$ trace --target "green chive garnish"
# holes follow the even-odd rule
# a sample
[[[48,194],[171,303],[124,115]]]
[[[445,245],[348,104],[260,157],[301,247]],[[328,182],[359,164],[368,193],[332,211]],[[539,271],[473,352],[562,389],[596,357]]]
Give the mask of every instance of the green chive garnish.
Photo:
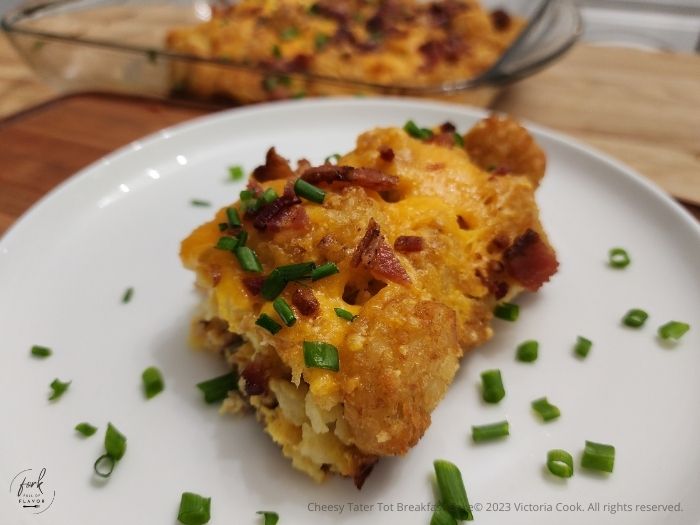
[[[537,341],[533,340],[529,340],[520,344],[517,348],[516,359],[522,362],[533,362],[537,359],[538,355],[538,349],[539,345]]]
[[[476,443],[488,441],[508,436],[509,434],[509,424],[506,420],[496,423],[479,426],[472,426],[472,440]]]
[[[238,242],[238,246],[245,246],[248,239],[248,233],[246,230],[242,230],[234,237],[236,238]]]
[[[283,298],[279,297],[273,303],[273,307],[280,317],[286,326],[290,327],[294,325],[297,320],[291,307]]]
[[[288,282],[308,278],[312,276],[312,273],[316,266],[314,262],[305,262],[301,263],[280,266],[275,269],[280,274],[281,278]]]
[[[312,281],[316,281],[334,274],[339,273],[339,269],[335,263],[331,262],[328,262],[314,269],[311,273],[311,277]]]
[[[593,344],[590,340],[586,338],[581,336],[577,336],[577,341],[574,347],[574,353],[582,359],[586,358],[591,349]]]
[[[147,367],[142,373],[142,380],[146,397],[149,400],[164,390],[165,387],[162,375],[159,369],[155,367]]]
[[[106,431],[104,444],[106,453],[116,461],[119,461],[124,455],[126,451],[126,437],[121,433],[110,423],[109,423]]]
[[[182,493],[177,520],[184,525],[204,525],[210,521],[211,498],[206,498],[194,493],[188,492]]]
[[[197,199],[191,199],[190,203],[192,206],[201,207],[209,207],[212,205],[209,201]]]
[[[455,519],[460,520],[473,521],[473,516],[462,478],[461,473],[456,465],[448,461],[439,459],[434,461],[434,466],[440,497],[441,504]]]
[[[327,35],[322,33],[317,33],[314,38],[315,49],[318,51],[322,50],[327,44],[330,39],[331,38]]]
[[[267,188],[263,193],[261,197],[263,203],[269,204],[278,198],[278,196],[276,192],[273,188]]]
[[[547,462],[546,464],[549,471],[554,475],[563,478],[571,478],[574,472],[573,459],[569,452],[559,449],[554,449],[547,452]]]
[[[74,428],[77,432],[86,437],[89,437],[95,434],[98,428],[86,422],[81,423],[77,424]]]
[[[233,227],[241,226],[241,221],[237,209],[234,207],[228,207],[226,210],[227,219],[230,226]]]
[[[50,387],[53,393],[49,396],[49,400],[51,401],[59,399],[68,389],[72,381],[63,382],[56,378],[51,382]]]
[[[648,314],[644,310],[638,309],[630,309],[627,313],[622,320],[623,324],[629,327],[638,328],[644,325],[648,318]]]
[[[327,164],[335,163],[336,164],[338,163],[341,157],[341,156],[339,153],[337,153],[330,155],[324,159],[324,163]]]
[[[261,295],[268,300],[274,300],[284,289],[287,283],[287,282],[282,276],[278,269],[274,269],[268,276],[263,283],[261,290]]]
[[[545,422],[550,421],[556,419],[560,417],[560,411],[558,407],[549,403],[546,397],[544,397],[531,402],[532,407],[542,418]]]
[[[254,272],[259,273],[263,270],[255,252],[246,246],[238,246],[235,250],[235,254],[243,270],[249,272]]]
[[[125,291],[122,297],[122,303],[126,304],[130,302],[133,296],[134,291],[133,287],[128,287]]]
[[[342,308],[334,308],[334,310],[336,314],[336,316],[351,322],[355,320],[358,316],[353,314],[347,310],[346,310]]]
[[[295,27],[291,27],[284,29],[280,34],[280,38],[283,40],[291,40],[295,38],[299,35],[299,30]]]
[[[339,371],[339,361],[337,348],[329,343],[310,341],[304,341],[303,346],[305,365],[310,368],[321,368],[335,371]]]
[[[276,58],[282,58],[282,54],[281,50],[279,46],[275,44],[275,45],[272,46],[272,55]]]
[[[266,511],[257,511],[256,514],[264,516],[264,525],[276,525],[279,520],[279,516],[276,512]]]
[[[610,473],[613,472],[615,455],[615,447],[611,445],[595,443],[594,442],[586,441],[583,455],[581,461],[581,467]]]
[[[408,120],[404,126],[404,131],[413,137],[421,140],[425,140],[429,139],[433,136],[433,132],[429,129],[425,128],[421,128],[412,120]]]
[[[228,168],[229,176],[230,180],[235,181],[241,180],[244,176],[244,171],[241,165],[234,165],[236,166],[231,166]]]
[[[215,246],[215,248],[226,251],[234,251],[238,246],[238,241],[235,237],[221,236]]]
[[[227,397],[229,392],[237,389],[237,385],[238,377],[232,372],[198,383],[196,386],[204,395],[205,402],[209,404],[215,403],[223,400]]]
[[[435,509],[431,518],[430,525],[457,525],[457,520],[445,509],[441,505],[437,505]]]
[[[298,196],[319,204],[323,203],[325,198],[326,192],[300,178],[294,183],[294,191]]]
[[[106,478],[110,477],[116,464],[116,460],[108,454],[104,454],[95,461],[93,468],[95,473],[96,474],[101,477]]]
[[[52,354],[52,350],[50,348],[38,345],[31,346],[30,352],[32,356],[40,358],[47,358]]]
[[[519,307],[517,304],[507,303],[501,303],[496,305],[493,311],[494,316],[500,319],[510,321],[516,321],[519,316]]]
[[[262,312],[258,318],[255,323],[257,325],[269,331],[273,335],[277,333],[282,329],[281,325],[268,315]]]
[[[484,371],[481,375],[482,381],[482,396],[484,400],[489,403],[497,403],[505,397],[505,390],[503,384],[500,370],[496,369]]]
[[[244,202],[255,198],[255,193],[250,190],[245,189],[247,190],[242,190],[239,194],[239,196],[240,200]]]
[[[665,340],[679,340],[685,333],[689,331],[690,325],[687,323],[676,321],[671,321],[663,325],[658,328],[658,333],[659,337]]]
[[[465,145],[463,137],[458,133],[456,131],[453,135],[453,137],[455,145],[461,147],[459,148],[464,148]]]
[[[611,267],[619,269],[627,267],[631,262],[630,258],[628,254],[625,249],[619,248],[614,248],[609,251],[609,264]]]

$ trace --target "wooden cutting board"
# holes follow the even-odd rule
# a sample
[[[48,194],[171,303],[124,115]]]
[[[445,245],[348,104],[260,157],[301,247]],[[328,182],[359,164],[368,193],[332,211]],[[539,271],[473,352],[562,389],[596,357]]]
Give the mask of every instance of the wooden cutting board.
[[[58,99],[0,122],[0,234],[35,202],[59,183],[80,169],[119,147],[162,128],[209,113],[214,108],[181,102],[166,102],[140,98],[94,94],[81,94]],[[700,207],[687,207],[700,219]]]

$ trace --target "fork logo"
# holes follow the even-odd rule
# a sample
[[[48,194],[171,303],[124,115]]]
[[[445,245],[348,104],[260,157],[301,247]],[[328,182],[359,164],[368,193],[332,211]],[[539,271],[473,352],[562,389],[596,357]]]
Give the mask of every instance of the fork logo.
[[[47,477],[47,469],[44,467],[39,470],[35,469],[26,469],[19,472],[12,480],[10,484],[10,494],[16,501],[18,506],[23,510],[29,513],[36,514],[41,514],[50,508],[55,498],[55,490],[52,488],[50,478]]]

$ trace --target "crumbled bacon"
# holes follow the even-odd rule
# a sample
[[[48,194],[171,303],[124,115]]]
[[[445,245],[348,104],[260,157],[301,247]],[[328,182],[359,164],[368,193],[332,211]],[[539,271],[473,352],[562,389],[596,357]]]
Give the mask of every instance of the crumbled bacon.
[[[318,167],[308,169],[304,173],[301,178],[309,183],[316,184],[322,182],[332,183],[333,182],[343,182],[359,186],[378,191],[384,191],[392,189],[397,186],[399,181],[398,177],[387,174],[379,170],[371,168],[357,168],[350,166],[339,166],[326,164]]]
[[[378,46],[378,42],[375,40],[369,40],[361,41],[352,33],[346,25],[341,24],[336,31],[333,37],[333,42],[338,43],[346,42],[350,44],[359,51],[374,51]]]
[[[379,150],[380,158],[386,162],[391,162],[395,158],[395,154],[392,148],[388,147],[384,147]]]
[[[310,225],[310,221],[304,207],[296,205],[291,207],[282,209],[268,224],[268,231],[275,233],[284,230],[306,231]]]
[[[444,147],[452,147],[455,145],[454,132],[448,132],[442,131],[442,132],[435,134],[430,138],[426,142],[434,144]]]
[[[268,375],[268,371],[264,363],[259,361],[251,361],[246,367],[241,374],[241,375],[245,381],[245,391],[247,395],[262,395],[267,391]]]
[[[315,315],[319,310],[320,306],[319,302],[315,297],[311,289],[306,287],[299,287],[294,292],[292,298],[292,303],[299,311],[302,315],[309,316]]]
[[[248,292],[253,296],[256,296],[260,294],[265,278],[260,276],[255,276],[251,277],[244,277],[242,280],[243,284]]]
[[[253,172],[253,177],[258,181],[266,181],[291,177],[293,173],[289,165],[288,161],[277,153],[274,147],[272,147],[267,151],[265,164],[257,167]]]
[[[282,196],[263,206],[259,209],[253,221],[253,226],[260,231],[265,231],[269,228],[272,231],[278,231],[285,227],[293,227],[297,229],[302,229],[309,222],[305,212],[302,207],[296,206],[302,202],[296,195],[290,196],[286,192]]]
[[[351,265],[357,267],[361,262],[377,278],[384,278],[402,284],[406,284],[411,282],[410,278],[384,237],[381,233],[379,226],[373,218],[369,222],[365,234],[358,244],[356,248],[351,261]]]
[[[491,20],[493,25],[495,29],[499,31],[503,31],[507,30],[510,26],[512,21],[510,16],[505,10],[501,9],[497,9],[491,12]]]
[[[461,55],[465,53],[468,49],[467,45],[461,38],[454,36],[449,36],[441,40],[428,40],[419,47],[419,51],[423,54],[424,59],[423,70],[429,70],[436,66],[440,61],[454,62],[458,61]]]
[[[449,28],[452,22],[459,12],[468,9],[468,5],[459,1],[451,0],[443,0],[439,2],[432,2],[429,6],[429,12],[435,25],[439,27]]]
[[[401,252],[418,252],[424,250],[424,241],[423,237],[417,236],[398,236],[394,243],[394,250]]]
[[[504,253],[504,261],[509,275],[530,291],[536,291],[557,271],[558,263],[555,252],[541,239],[540,234],[529,228],[525,233],[518,237]]]
[[[336,20],[340,23],[344,23],[349,20],[351,13],[351,7],[349,3],[342,2],[338,2],[331,0],[321,0],[311,5],[311,12],[318,15]]]
[[[444,133],[455,133],[456,131],[456,126],[450,122],[448,121],[447,121],[440,126],[440,131]]]

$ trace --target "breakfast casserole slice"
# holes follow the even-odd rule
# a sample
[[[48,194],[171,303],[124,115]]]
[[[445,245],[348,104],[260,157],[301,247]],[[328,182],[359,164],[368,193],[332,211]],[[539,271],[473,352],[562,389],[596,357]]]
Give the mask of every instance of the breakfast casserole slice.
[[[524,128],[510,118],[493,116],[482,121],[462,137],[449,122],[429,131],[409,122],[405,128],[374,129],[358,136],[356,148],[333,162],[314,167],[302,159],[293,167],[272,147],[263,164],[255,169],[239,201],[224,209],[182,242],[181,257],[185,266],[195,272],[203,300],[191,326],[193,345],[223,355],[238,379],[238,388],[229,392],[222,409],[233,413],[252,407],[265,429],[295,466],[320,482],[330,471],[352,478],[359,488],[380,456],[403,455],[420,440],[430,423],[430,415],[454,377],[463,353],[491,338],[492,308],[523,290],[535,291],[555,273],[559,264],[540,224],[534,194],[545,168],[545,156]]]

